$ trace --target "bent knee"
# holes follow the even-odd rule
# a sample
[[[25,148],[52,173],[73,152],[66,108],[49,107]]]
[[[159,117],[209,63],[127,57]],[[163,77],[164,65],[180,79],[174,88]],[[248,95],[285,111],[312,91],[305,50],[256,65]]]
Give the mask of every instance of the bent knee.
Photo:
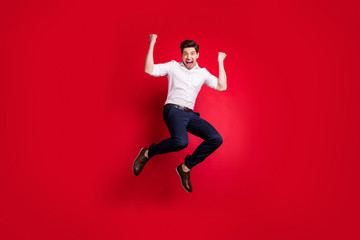
[[[219,134],[212,136],[210,140],[214,145],[219,146],[223,143],[223,139],[220,134]]]
[[[177,150],[181,150],[187,147],[189,142],[188,143],[188,139],[174,139],[173,142],[173,147]]]

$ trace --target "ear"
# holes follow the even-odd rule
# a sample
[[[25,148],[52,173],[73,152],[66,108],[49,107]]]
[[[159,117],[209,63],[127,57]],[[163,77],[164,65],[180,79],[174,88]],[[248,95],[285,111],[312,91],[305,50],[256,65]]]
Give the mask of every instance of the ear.
[[[197,54],[197,58],[199,58],[199,51]]]

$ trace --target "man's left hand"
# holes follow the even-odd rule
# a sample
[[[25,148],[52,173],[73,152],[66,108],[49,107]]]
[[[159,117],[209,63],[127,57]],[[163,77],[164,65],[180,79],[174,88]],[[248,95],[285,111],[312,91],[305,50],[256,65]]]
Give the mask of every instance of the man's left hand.
[[[221,62],[219,61],[224,61],[225,57],[226,59],[226,54],[222,52],[218,52],[218,61]]]

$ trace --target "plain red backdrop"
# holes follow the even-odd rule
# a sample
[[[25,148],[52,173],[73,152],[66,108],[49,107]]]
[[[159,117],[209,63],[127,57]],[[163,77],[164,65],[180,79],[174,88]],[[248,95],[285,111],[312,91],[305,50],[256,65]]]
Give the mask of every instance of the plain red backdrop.
[[[0,6],[0,189],[0,239],[334,239],[359,239],[359,119],[359,4],[355,1],[177,1],[42,1],[1,1]],[[134,176],[130,167],[140,148],[168,137],[167,129],[162,119],[162,107],[166,98],[167,78],[152,78],[143,72],[149,33],[159,34],[155,50],[155,62],[180,61],[179,43],[188,38],[200,43],[199,65],[218,75],[217,52],[222,51],[228,54],[225,63],[228,79],[228,91],[218,92],[203,86],[194,109],[216,127],[223,137],[224,143],[217,151],[192,171],[193,193],[189,194],[183,190],[174,168],[202,141],[191,135],[189,146],[183,151],[155,157],[139,177]]]

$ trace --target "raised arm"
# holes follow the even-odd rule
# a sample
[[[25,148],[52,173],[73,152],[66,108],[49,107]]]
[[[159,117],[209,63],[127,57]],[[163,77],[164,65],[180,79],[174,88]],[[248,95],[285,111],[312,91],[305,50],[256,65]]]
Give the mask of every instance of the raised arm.
[[[219,71],[219,75],[217,89],[219,91],[225,91],[227,88],[227,78],[226,73],[224,67],[224,60],[226,56],[226,54],[221,52],[219,52],[218,55]]]
[[[153,52],[156,41],[157,35],[155,34],[150,34],[149,38],[150,42],[149,48],[146,56],[145,63],[145,72],[150,75],[152,72],[154,68],[154,65]]]

